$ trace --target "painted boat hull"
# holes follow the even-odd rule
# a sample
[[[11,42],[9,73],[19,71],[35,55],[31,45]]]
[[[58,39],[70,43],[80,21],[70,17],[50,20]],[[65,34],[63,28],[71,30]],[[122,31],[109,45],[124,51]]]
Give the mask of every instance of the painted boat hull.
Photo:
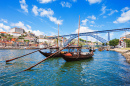
[[[88,59],[93,57],[91,56],[95,55],[93,54],[81,55],[78,57],[78,55],[66,56],[64,55],[66,54],[61,54],[62,58],[68,62],[71,61],[76,61]]]

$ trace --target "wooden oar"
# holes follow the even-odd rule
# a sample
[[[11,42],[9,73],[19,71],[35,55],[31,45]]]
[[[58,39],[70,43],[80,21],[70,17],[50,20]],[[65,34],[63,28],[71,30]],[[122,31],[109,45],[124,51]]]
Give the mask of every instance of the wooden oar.
[[[61,51],[67,47],[73,44],[74,43],[70,44],[63,48],[52,54],[46,58],[34,65],[24,70],[23,71],[26,71],[31,69],[32,68],[36,66],[47,59]],[[22,71],[21,71],[21,72],[22,72]]]
[[[48,47],[44,48],[43,48],[32,52],[18,57],[8,60],[5,61],[8,62],[9,62],[14,60],[28,55],[36,52],[43,49],[50,48]],[[52,46],[51,45],[51,47],[52,47]]]

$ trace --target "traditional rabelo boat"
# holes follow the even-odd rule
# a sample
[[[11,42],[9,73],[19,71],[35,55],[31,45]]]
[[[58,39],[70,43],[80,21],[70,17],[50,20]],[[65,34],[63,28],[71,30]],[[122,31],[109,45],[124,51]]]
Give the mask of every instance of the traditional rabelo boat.
[[[59,47],[50,47],[49,50],[51,51],[47,52],[41,52],[43,51],[39,50],[40,53],[46,57],[47,57],[59,50]],[[60,52],[58,53],[51,57],[61,57]]]
[[[50,47],[49,50],[51,51],[47,52],[42,52],[40,49],[39,51],[40,53],[46,57],[47,57],[59,50],[59,49],[58,40],[57,42],[57,47]],[[51,57],[61,57],[60,52],[58,53]],[[59,23],[58,25],[58,39],[59,41]]]
[[[76,47],[77,46],[71,47],[66,47],[68,48],[68,52],[64,54],[65,53],[61,53],[62,58],[67,61],[75,61],[87,59],[92,58],[93,54],[94,56],[93,50],[89,53],[83,52],[81,51],[82,47],[80,46],[79,45],[79,37],[80,23],[80,15],[79,17],[79,23],[78,36],[78,46]],[[69,52],[71,48],[72,51],[73,49],[73,52]],[[76,49],[76,50],[75,51],[75,49]]]
[[[65,52],[62,53],[61,51],[61,55],[64,60],[69,61],[75,61],[87,59],[92,58],[93,54],[94,55],[93,51],[89,52],[83,52],[81,51],[82,47],[80,46],[76,46],[78,47],[74,46],[74,47],[66,47],[68,48],[68,52],[63,53]]]

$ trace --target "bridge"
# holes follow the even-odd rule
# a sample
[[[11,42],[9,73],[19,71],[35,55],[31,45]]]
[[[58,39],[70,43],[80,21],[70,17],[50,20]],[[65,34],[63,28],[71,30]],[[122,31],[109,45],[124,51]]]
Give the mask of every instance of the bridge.
[[[79,36],[89,36],[94,38],[98,40],[103,43],[108,43],[106,42],[110,41],[110,32],[114,32],[125,31],[129,31],[130,29],[130,28],[124,28],[120,29],[116,29],[108,30],[97,31],[89,32],[79,33]],[[69,34],[67,35],[63,35],[59,36],[60,37],[63,37],[63,41],[64,43],[64,38],[67,37],[69,37],[69,39],[62,45],[65,46],[69,43],[74,39],[78,37],[78,34]],[[108,40],[103,39],[105,38],[100,37],[97,35],[95,35],[100,33],[108,33]],[[52,39],[58,38],[58,36],[54,36],[56,37],[50,37],[48,38]]]

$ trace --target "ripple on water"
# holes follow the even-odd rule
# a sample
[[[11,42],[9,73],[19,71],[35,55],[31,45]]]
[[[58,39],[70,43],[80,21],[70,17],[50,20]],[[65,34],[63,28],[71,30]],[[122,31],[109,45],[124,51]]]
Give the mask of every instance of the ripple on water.
[[[112,51],[104,51],[102,52],[96,51],[92,59],[89,59],[80,61],[68,62],[64,61],[64,59],[60,58],[51,58],[43,62],[39,65],[35,67],[31,70],[19,73],[17,73],[31,66],[47,57],[45,57],[38,52],[35,53],[31,55],[26,56],[22,58],[20,58],[7,64],[6,65],[5,60],[9,59],[26,54],[35,50],[0,50],[0,56],[1,54],[0,61],[0,85],[6,86],[10,85],[14,86],[25,85],[55,85],[53,86],[62,85],[66,86],[69,85],[80,85],[78,86],[87,85],[99,85],[97,86],[104,85],[129,85],[130,83],[130,64],[126,63],[125,58],[119,53]],[[82,51],[86,51],[85,49]]]

